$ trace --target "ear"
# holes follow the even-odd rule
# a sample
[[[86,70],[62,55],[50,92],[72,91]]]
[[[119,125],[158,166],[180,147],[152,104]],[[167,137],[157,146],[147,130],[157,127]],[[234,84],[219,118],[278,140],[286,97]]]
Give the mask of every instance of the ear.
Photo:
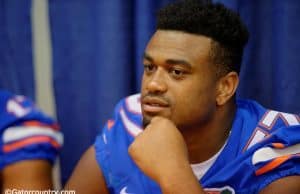
[[[224,76],[220,78],[217,84],[217,89],[216,104],[219,106],[223,105],[235,94],[239,81],[239,77],[237,73],[235,72],[229,72]]]

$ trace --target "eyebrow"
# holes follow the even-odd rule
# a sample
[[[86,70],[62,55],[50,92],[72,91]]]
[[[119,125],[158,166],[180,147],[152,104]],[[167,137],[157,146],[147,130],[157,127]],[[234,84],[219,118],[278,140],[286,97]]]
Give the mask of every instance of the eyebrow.
[[[153,59],[149,54],[145,53],[143,54],[143,58],[151,62],[153,62]]]
[[[191,68],[192,66],[190,63],[184,60],[171,59],[167,59],[166,62],[167,64],[172,65],[178,65],[176,64],[187,66],[185,67]]]
[[[178,64],[183,65],[189,68],[193,67],[192,66],[190,63],[185,60],[175,59],[167,59],[165,62],[166,64],[171,65],[176,65]],[[147,61],[153,62],[154,60],[149,54],[145,53],[144,54],[144,59],[149,60]]]

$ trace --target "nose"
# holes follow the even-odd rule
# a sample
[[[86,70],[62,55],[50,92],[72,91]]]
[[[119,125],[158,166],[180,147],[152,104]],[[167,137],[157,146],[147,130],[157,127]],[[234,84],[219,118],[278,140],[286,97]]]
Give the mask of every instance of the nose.
[[[164,70],[160,68],[158,68],[155,73],[152,74],[154,75],[149,76],[147,81],[146,84],[146,89],[147,89],[149,93],[163,93],[167,91],[167,86],[164,73]]]

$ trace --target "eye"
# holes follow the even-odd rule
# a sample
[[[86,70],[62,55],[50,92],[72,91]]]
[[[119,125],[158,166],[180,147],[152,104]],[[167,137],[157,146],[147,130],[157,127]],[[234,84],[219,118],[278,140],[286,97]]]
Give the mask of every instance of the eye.
[[[185,75],[185,71],[184,71],[180,69],[171,69],[170,72],[171,76],[175,78],[176,79],[184,78],[182,77]]]
[[[154,72],[156,68],[153,64],[144,64],[144,72],[148,74]]]

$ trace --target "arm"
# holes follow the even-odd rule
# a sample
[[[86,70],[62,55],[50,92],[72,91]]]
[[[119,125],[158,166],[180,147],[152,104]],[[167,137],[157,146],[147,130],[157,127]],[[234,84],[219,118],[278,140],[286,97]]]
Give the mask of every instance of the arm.
[[[129,148],[129,154],[142,171],[159,184],[161,189],[164,194],[180,194],[184,193],[195,194],[204,194],[204,191],[193,173],[188,160],[187,148],[182,136],[174,124],[168,119],[160,117],[155,117],[142,133],[136,137],[136,138]]]
[[[17,162],[13,164],[9,165],[4,168],[2,173],[3,177],[3,190],[8,189],[21,189],[40,190],[44,190],[49,189],[53,187],[52,182],[52,168],[51,164],[47,161],[43,160],[27,160],[25,161]]]
[[[196,194],[203,194],[205,193],[201,187],[201,186],[198,181],[194,175],[190,166],[189,165],[185,168],[183,167],[179,168],[181,167],[176,168],[176,170],[172,169],[169,170],[173,172],[169,176],[165,175],[160,178],[163,178],[159,181],[158,181],[163,194],[179,194],[183,193]]]
[[[0,99],[1,103],[0,108],[0,120],[1,126],[0,130],[1,144],[0,150],[1,160],[1,168],[3,168],[1,173],[2,179],[0,186],[3,189],[33,189],[44,190],[53,188],[52,177],[52,163],[55,161],[58,151],[62,145],[63,141],[63,137],[59,130],[59,127],[54,120],[42,112],[36,106],[32,101],[23,96],[17,96],[7,92],[0,91]]]
[[[93,146],[91,146],[84,154],[75,168],[70,178],[66,184],[64,189],[67,190],[75,190],[77,194],[93,194],[98,193],[105,194],[109,194],[105,181],[104,177],[100,168],[99,167],[95,158],[95,151]]]
[[[300,176],[289,176],[277,180],[273,182],[261,191],[260,194],[275,194],[273,193],[279,194],[296,193],[300,193]]]

